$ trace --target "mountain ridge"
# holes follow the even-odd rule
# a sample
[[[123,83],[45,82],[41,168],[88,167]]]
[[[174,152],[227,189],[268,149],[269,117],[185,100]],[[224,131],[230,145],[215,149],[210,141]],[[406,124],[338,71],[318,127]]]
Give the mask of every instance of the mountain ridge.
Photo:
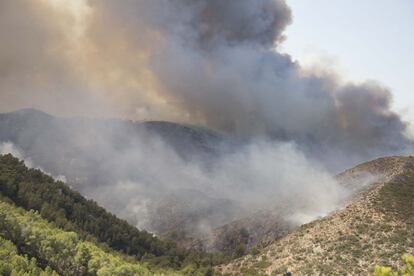
[[[133,226],[111,214],[91,200],[86,199],[77,192],[73,191],[63,182],[58,181],[36,169],[28,169],[23,163],[9,154],[0,156],[0,201],[13,203],[28,212],[36,212],[42,219],[47,221],[63,231],[75,232],[80,239],[91,242],[109,250],[123,254],[141,262],[149,263],[151,267],[166,268],[178,270],[185,268],[196,273],[202,273],[197,269],[206,270],[215,256],[194,251],[190,251],[177,247],[174,242],[161,239],[148,232],[139,230]],[[14,231],[3,231],[6,229],[0,229],[0,236]],[[5,225],[0,224],[0,228]]]
[[[282,275],[289,272],[295,275],[332,274],[345,274],[358,275],[372,273],[376,264],[398,267],[402,265],[400,257],[405,253],[414,254],[414,206],[412,202],[414,198],[414,157],[389,157],[367,162],[350,169],[339,176],[345,177],[357,172],[368,171],[374,173],[381,173],[380,177],[372,184],[370,188],[363,191],[345,207],[328,216],[304,225],[297,229],[293,230],[287,235],[258,251],[217,268],[223,275]]]

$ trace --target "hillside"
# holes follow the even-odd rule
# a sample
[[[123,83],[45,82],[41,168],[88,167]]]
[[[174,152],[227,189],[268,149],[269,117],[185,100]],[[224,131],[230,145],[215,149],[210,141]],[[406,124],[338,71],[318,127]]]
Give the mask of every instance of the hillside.
[[[290,221],[283,217],[279,208],[274,210],[261,210],[243,218],[231,222],[214,229],[208,240],[204,242],[209,250],[223,252],[230,256],[236,257],[243,255],[256,246],[263,246],[286,235],[286,234],[301,225],[296,222]],[[379,177],[392,173],[398,159],[389,158],[385,158],[362,164],[346,171],[335,177],[338,183],[347,189],[348,196],[343,198],[342,206],[346,206],[353,198],[357,198],[362,193],[373,188],[372,183],[376,181]]]
[[[56,227],[66,231],[75,232],[80,239],[87,240],[109,250],[120,252],[131,256],[136,260],[147,263],[152,267],[159,267],[190,270],[194,272],[198,271],[202,273],[206,272],[213,263],[217,263],[219,256],[209,255],[193,251],[189,251],[179,248],[172,242],[161,240],[149,233],[139,230],[108,212],[91,200],[87,200],[78,193],[72,190],[65,184],[54,179],[38,170],[34,169],[28,169],[23,162],[10,155],[0,156],[0,194],[3,199],[23,208],[28,211],[33,210],[39,213],[42,218],[50,222]]]
[[[228,255],[234,257],[239,257],[245,254],[255,246],[265,244],[286,235],[290,229],[297,227],[297,225],[287,220],[275,212],[267,211],[259,211],[252,215],[242,219],[237,220],[213,230],[213,234],[210,243],[208,243],[212,251],[216,251],[223,252]]]
[[[414,252],[414,157],[388,157],[365,163],[343,173],[338,177],[343,181],[351,184],[360,181],[362,175],[376,177],[376,181],[372,185],[364,186],[353,198],[347,207],[334,213],[329,216],[304,225],[268,246],[253,252],[254,253],[238,259],[226,265],[220,266],[216,269],[226,275],[281,275],[289,271],[294,275],[311,275],[315,274],[336,275],[366,275],[373,271],[375,264],[397,267],[401,265],[401,255]]]
[[[10,144],[20,157],[36,168],[41,168],[54,176],[62,176],[73,188],[84,196],[93,199],[106,209],[132,224],[160,235],[189,229],[201,221],[208,221],[213,225],[222,225],[221,213],[223,208],[215,204],[221,198],[214,198],[202,192],[186,174],[187,164],[194,164],[201,168],[210,166],[218,155],[231,150],[232,146],[226,137],[220,133],[200,127],[168,122],[153,121],[139,122],[111,119],[65,118],[55,117],[34,109],[24,109],[18,111],[0,114],[0,148],[3,143]],[[183,219],[174,224],[169,222],[170,214],[166,217],[163,211],[164,206],[172,206],[169,211],[175,211],[172,216]],[[182,183],[183,189],[175,188],[184,180],[188,182]],[[175,200],[176,194],[187,201]],[[198,204],[201,202],[213,202],[213,204]],[[235,204],[231,202],[222,202],[227,205]],[[135,211],[146,210],[144,214]],[[199,195],[194,199],[193,193]],[[233,212],[227,216],[234,217]],[[232,208],[237,210],[239,205]]]
[[[0,270],[3,275],[17,275],[11,273],[16,273],[21,276],[24,272],[30,275],[69,275],[175,275],[174,271],[150,271],[147,266],[118,254],[106,252],[91,242],[84,241],[74,232],[68,232],[59,229],[45,221],[39,214],[33,211],[29,212],[0,200],[0,247],[3,257],[0,263]]]

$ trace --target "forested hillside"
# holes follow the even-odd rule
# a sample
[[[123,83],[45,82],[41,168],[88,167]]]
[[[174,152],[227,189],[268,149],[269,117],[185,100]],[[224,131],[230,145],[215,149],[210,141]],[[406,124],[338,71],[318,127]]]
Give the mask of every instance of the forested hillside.
[[[124,257],[108,253],[92,243],[80,239],[79,235],[74,232],[64,231],[55,227],[48,223],[35,211],[29,212],[5,202],[0,202],[0,230],[2,247],[1,252],[9,251],[11,254],[3,253],[6,257],[0,264],[0,268],[3,275],[11,275],[12,271],[19,272],[26,272],[30,275],[42,275],[42,273],[49,274],[56,272],[62,275],[138,275],[165,274],[161,271],[155,271],[151,272],[147,267],[132,260],[128,260]],[[8,265],[6,258],[12,262]],[[167,274],[174,274],[172,271],[168,271]]]
[[[200,127],[169,122],[152,121],[138,122],[114,119],[63,118],[53,116],[37,110],[25,109],[7,113],[0,113],[0,152],[3,143],[14,150],[5,152],[14,154],[55,176],[62,175],[72,187],[83,195],[94,199],[107,210],[133,224],[152,231],[159,236],[168,238],[172,232],[183,232],[191,238],[198,237],[197,225],[206,221],[213,226],[219,226],[229,222],[239,214],[240,204],[227,199],[223,200],[223,194],[212,195],[199,188],[195,189],[194,183],[199,183],[199,178],[189,177],[185,172],[188,163],[195,164],[200,170],[215,164],[219,156],[233,151],[240,142],[232,141],[224,134]],[[133,206],[141,204],[151,205],[137,211]],[[166,216],[162,209],[168,205],[168,210],[173,213]],[[194,193],[199,194],[196,199]]]
[[[171,242],[161,240],[149,233],[141,231],[122,220],[107,212],[93,201],[86,199],[62,182],[56,181],[49,176],[36,169],[28,169],[23,162],[10,155],[0,156],[0,190],[3,200],[7,200],[27,210],[33,210],[37,212],[37,219],[40,220],[40,216],[58,228],[76,233],[76,240],[86,240],[100,244],[100,247],[130,255],[135,260],[148,263],[153,267],[165,267],[177,269],[196,270],[202,273],[208,272],[210,267],[221,260],[220,256],[181,249]]]
[[[63,183],[54,179],[37,169],[28,169],[23,162],[10,155],[2,155],[0,159],[0,274],[5,275],[197,275],[214,275],[212,267],[226,261],[222,255],[180,249],[172,242],[160,239],[147,232],[139,230],[101,208],[94,201],[86,199]],[[361,176],[372,175],[373,183],[360,189],[347,207],[329,216],[304,225],[261,249],[256,248],[248,255],[224,265],[216,266],[215,273],[235,275],[277,275],[289,272],[297,274],[341,274],[345,273],[358,274],[373,273],[376,265],[398,268],[403,266],[401,255],[414,253],[413,235],[414,231],[414,157],[391,157],[368,162],[345,172],[338,178],[359,181]],[[385,271],[391,268],[377,268]]]

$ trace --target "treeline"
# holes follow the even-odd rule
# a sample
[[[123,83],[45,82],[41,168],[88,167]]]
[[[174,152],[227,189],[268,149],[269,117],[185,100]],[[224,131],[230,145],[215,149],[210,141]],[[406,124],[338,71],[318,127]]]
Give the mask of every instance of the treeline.
[[[190,266],[208,273],[213,265],[220,263],[224,259],[221,255],[190,251],[179,248],[172,242],[162,240],[145,231],[141,231],[115,216],[96,204],[94,201],[85,199],[77,192],[71,190],[65,183],[58,181],[36,169],[28,169],[23,162],[10,155],[0,156],[0,194],[9,199],[17,205],[27,210],[36,210],[44,218],[58,227],[67,231],[73,231],[79,234],[80,238],[95,242],[106,244],[110,248],[135,257],[139,260],[158,267],[167,267],[178,269]]]

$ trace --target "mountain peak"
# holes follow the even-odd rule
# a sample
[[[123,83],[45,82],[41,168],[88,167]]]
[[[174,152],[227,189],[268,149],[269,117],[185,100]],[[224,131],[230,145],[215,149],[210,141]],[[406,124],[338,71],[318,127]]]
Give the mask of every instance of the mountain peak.
[[[49,117],[53,117],[53,116],[45,112],[41,111],[37,109],[31,108],[23,108],[25,109],[21,109],[14,111],[6,113],[3,114],[7,114],[12,115],[12,114],[22,116],[38,116]]]

